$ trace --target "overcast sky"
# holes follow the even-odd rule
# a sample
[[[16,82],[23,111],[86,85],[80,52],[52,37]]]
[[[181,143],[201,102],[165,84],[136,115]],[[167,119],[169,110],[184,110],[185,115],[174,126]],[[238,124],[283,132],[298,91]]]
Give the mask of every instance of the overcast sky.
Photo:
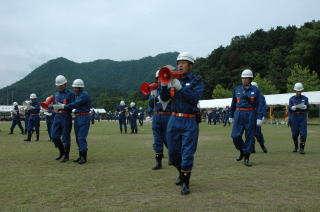
[[[0,88],[21,79],[37,67],[49,60],[59,57],[64,57],[77,62],[85,62],[99,59],[126,60],[137,59],[147,56],[154,56],[160,53],[172,51],[189,51],[196,57],[205,57],[220,45],[228,45],[232,37],[239,35],[246,35],[260,28],[268,30],[272,27],[293,25],[300,26],[307,21],[320,20],[320,0],[314,0],[196,0],[99,0],[56,0],[52,1],[46,0],[0,0]]]

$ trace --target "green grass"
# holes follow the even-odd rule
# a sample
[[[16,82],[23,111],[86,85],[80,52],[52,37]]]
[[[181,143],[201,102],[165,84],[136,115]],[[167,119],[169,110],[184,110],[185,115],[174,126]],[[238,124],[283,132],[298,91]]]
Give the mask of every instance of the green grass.
[[[117,123],[101,122],[91,126],[89,137],[88,163],[81,166],[72,162],[68,162],[63,164],[54,160],[57,155],[57,150],[48,139],[43,123],[39,142],[22,142],[25,136],[18,134],[18,128],[15,129],[15,135],[7,135],[10,123],[1,123],[0,138],[0,211],[91,211],[269,211],[320,211],[320,126],[309,126],[309,131],[305,155],[291,152],[293,146],[290,131],[286,126],[262,126],[267,146],[270,152],[266,154],[262,153],[260,147],[256,147],[257,153],[252,155],[253,167],[245,167],[242,162],[234,161],[238,153],[234,148],[230,135],[231,131],[229,127],[201,125],[199,144],[195,159],[195,163],[191,179],[191,194],[187,196],[180,196],[180,187],[173,185],[178,173],[173,167],[167,167],[167,156],[163,162],[164,169],[156,171],[150,170],[154,163],[154,154],[152,148],[151,124],[147,124],[140,128],[137,135],[120,135]],[[77,158],[77,153],[73,131],[72,138],[71,159]]]

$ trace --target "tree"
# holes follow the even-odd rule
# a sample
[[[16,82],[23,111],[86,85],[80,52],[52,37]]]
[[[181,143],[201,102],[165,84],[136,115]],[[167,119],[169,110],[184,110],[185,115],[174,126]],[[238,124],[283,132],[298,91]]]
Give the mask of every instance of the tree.
[[[257,74],[253,81],[255,81],[258,85],[259,89],[262,93],[266,95],[267,94],[278,94],[279,92],[279,90],[275,87],[276,86],[272,84],[270,80],[261,77],[260,74]]]
[[[311,70],[317,71],[318,75],[320,72],[320,21],[314,21],[310,23],[307,23],[296,32],[296,40],[294,46],[294,48],[290,51],[290,55],[288,56],[288,60],[292,65],[297,63],[301,65],[310,67]]]
[[[320,81],[318,76],[316,72],[312,71],[310,71],[308,67],[304,67],[300,65],[296,64],[295,64],[291,70],[291,74],[288,79],[287,86],[287,92],[291,92],[295,91],[293,89],[295,83],[300,82],[302,83],[304,87],[304,91],[313,91],[320,90]]]
[[[232,91],[224,88],[223,89],[222,85],[218,84],[217,85],[215,88],[212,92],[212,98],[216,99],[223,98],[230,98],[232,95]]]

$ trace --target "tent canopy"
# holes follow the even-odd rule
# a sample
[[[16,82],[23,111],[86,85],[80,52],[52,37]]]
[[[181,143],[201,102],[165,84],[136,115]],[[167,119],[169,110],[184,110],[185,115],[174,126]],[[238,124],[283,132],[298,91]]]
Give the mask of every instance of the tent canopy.
[[[268,106],[275,105],[288,105],[289,101],[289,98],[295,95],[295,93],[286,93],[284,94],[279,94],[265,95],[266,102]],[[227,106],[227,105],[230,106],[231,104],[232,98],[226,98],[224,99],[199,100],[200,109],[211,108],[216,108],[214,107],[223,108]],[[320,91],[313,91],[309,92],[304,92],[301,94],[309,98],[309,104],[320,104]]]

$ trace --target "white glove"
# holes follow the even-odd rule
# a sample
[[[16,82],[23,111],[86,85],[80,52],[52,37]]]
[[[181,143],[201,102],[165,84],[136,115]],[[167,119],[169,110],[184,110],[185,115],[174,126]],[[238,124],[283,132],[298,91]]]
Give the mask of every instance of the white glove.
[[[61,109],[64,109],[65,104],[54,104],[52,105],[55,111],[57,111]]]
[[[168,87],[174,87],[177,91],[181,90],[182,87],[180,81],[177,79],[173,79],[168,83]]]
[[[296,106],[292,106],[291,109],[291,110],[295,111],[296,110]]]
[[[157,90],[151,90],[150,95],[154,97],[156,96],[157,92]]]
[[[138,116],[140,116],[140,113],[138,113]]]
[[[307,109],[307,105],[304,105],[300,108],[304,110]]]
[[[262,124],[262,120],[261,119],[257,119],[257,126],[261,126]]]
[[[229,118],[229,121],[232,125],[233,121],[233,118]]]

